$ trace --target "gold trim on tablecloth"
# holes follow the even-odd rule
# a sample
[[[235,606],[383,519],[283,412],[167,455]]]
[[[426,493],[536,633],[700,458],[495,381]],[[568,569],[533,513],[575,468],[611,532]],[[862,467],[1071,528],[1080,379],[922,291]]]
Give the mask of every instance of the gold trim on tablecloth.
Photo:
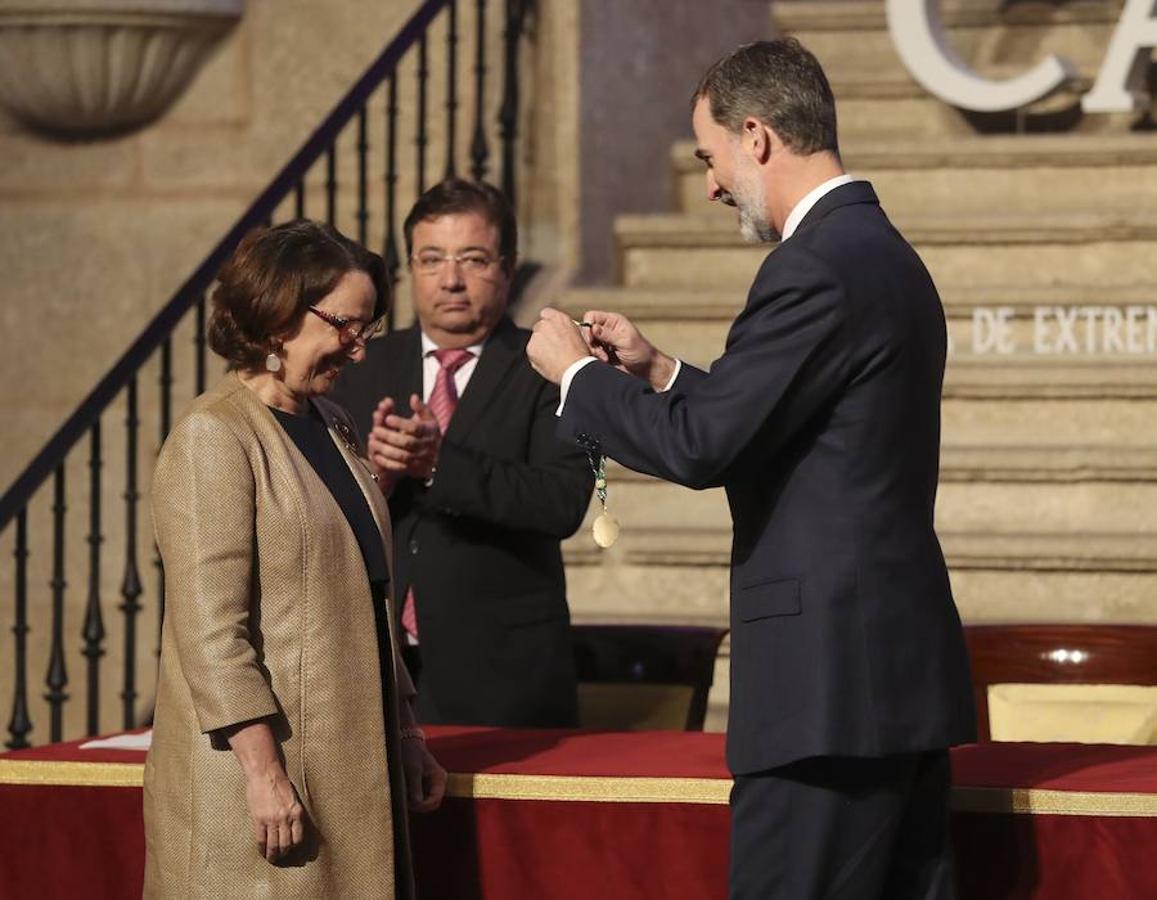
[[[117,787],[143,787],[144,765],[140,763],[120,763],[42,760],[0,759],[0,784]]]
[[[1157,817],[1157,794],[1110,792],[1061,791],[1044,789],[955,787],[950,805],[954,812],[1123,817]]]
[[[724,805],[728,803],[732,783],[729,779],[638,777],[495,774],[486,773],[468,774],[452,773],[449,778],[448,796],[475,799],[539,800],[636,803],[679,803]]]
[[[500,774],[488,773],[451,773],[446,795],[466,799],[534,800],[636,803],[681,803],[707,805],[727,805],[732,784],[729,779]],[[1157,817],[1157,794],[1049,790],[1043,789],[957,787],[953,789],[951,804],[953,811],[965,813],[1132,817]],[[143,787],[144,764],[42,760],[0,759],[0,784],[44,786]]]

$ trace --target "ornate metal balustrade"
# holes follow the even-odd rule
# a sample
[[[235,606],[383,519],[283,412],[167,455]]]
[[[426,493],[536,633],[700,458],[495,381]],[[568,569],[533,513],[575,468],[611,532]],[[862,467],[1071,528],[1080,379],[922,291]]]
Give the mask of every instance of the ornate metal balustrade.
[[[243,214],[0,499],[0,610],[11,602],[11,655],[0,646],[0,666],[8,668],[11,687],[8,748],[137,726],[150,708],[164,602],[163,582],[143,508],[153,453],[168,434],[174,411],[204,389],[216,361],[208,354],[206,340],[207,296],[217,271],[246,233],[256,226],[308,215],[324,219],[382,253],[395,281],[401,273],[400,220],[411,200],[438,177],[460,174],[497,179],[513,201],[517,189],[520,59],[534,0],[427,0]],[[84,659],[83,710],[69,705],[78,690],[69,677],[70,648]],[[119,715],[102,708],[102,679],[119,675]],[[83,617],[67,618],[69,590],[86,589]],[[459,145],[459,120],[464,107],[472,116],[469,146]],[[488,60],[497,48],[502,57],[501,79],[492,79]],[[34,696],[36,664],[44,664],[43,695]],[[151,556],[156,578],[142,576],[141,557]],[[147,634],[138,626],[146,613],[157,621]],[[110,526],[109,515],[123,516],[123,532]],[[148,442],[145,425],[154,423],[157,443]],[[496,172],[491,160],[494,145],[501,164]],[[87,542],[87,553],[76,554],[75,544]],[[148,424],[142,413],[142,399],[149,403]],[[120,509],[106,509],[110,493]],[[463,53],[471,54],[470,66],[460,65]],[[155,382],[146,378],[146,370],[156,368]],[[42,560],[48,577],[36,577]],[[120,484],[109,483],[114,467]],[[48,728],[34,720],[45,714]]]

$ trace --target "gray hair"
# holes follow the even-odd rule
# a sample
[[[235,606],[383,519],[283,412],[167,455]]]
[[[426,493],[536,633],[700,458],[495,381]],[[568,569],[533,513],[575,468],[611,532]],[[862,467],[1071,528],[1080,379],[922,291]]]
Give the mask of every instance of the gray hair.
[[[693,94],[692,105],[706,97],[713,120],[735,134],[740,132],[745,118],[751,115],[767,125],[795,153],[805,156],[826,150],[838,154],[836,110],[831,87],[816,57],[793,37],[745,44],[726,54],[709,68]]]

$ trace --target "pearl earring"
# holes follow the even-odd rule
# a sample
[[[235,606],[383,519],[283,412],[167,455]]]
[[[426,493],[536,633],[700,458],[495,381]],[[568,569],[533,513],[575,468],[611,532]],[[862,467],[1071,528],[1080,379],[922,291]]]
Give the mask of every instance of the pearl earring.
[[[265,367],[269,372],[274,373],[278,372],[282,367],[282,361],[276,352],[270,352],[265,359]]]

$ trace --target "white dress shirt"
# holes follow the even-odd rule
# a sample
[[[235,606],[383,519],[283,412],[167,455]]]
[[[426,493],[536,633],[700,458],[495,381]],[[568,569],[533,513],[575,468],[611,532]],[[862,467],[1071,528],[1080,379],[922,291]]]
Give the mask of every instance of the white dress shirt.
[[[805,216],[816,204],[820,199],[833,190],[856,180],[846,173],[823,182],[807,194],[793,207],[786,220],[780,242],[786,241],[793,235]],[[585,365],[596,361],[594,357],[584,357],[571,364],[563,374],[560,384],[560,402],[555,414],[561,417],[569,389],[574,377]],[[676,358],[674,373],[661,392],[669,391],[677,379],[681,369],[682,362]]]

